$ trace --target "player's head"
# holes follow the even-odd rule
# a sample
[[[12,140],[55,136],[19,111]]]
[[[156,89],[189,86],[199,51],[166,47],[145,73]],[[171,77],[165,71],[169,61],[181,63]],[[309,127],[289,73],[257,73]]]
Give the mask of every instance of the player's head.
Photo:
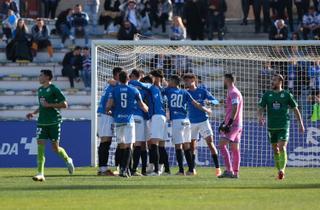
[[[144,77],[145,77],[145,72],[144,71],[140,69],[139,71],[140,75],[140,79]]]
[[[284,83],[284,77],[280,74],[276,74],[273,76],[272,83],[272,89],[275,89],[273,90],[277,89],[282,88]]]
[[[44,69],[40,71],[40,73],[39,80],[40,84],[44,84],[51,81],[53,77],[53,75],[52,71],[47,69]]]
[[[168,85],[170,87],[176,87],[180,85],[181,81],[181,80],[180,76],[179,76],[175,74],[173,76],[172,74],[169,78]]]
[[[234,84],[235,80],[235,77],[232,75],[234,74],[228,73],[224,75],[224,86],[226,89]]]
[[[112,72],[113,76],[113,80],[114,79],[117,81],[119,81],[119,73],[124,70],[123,69],[122,67],[114,67]]]
[[[196,74],[190,73],[186,73],[188,74],[184,74],[183,78],[184,82],[186,88],[190,88],[191,86],[196,85],[196,81],[197,79],[195,75]]]
[[[154,83],[161,83],[163,78],[164,78],[164,75],[162,70],[159,69],[155,70],[154,70],[149,73],[154,77]]]
[[[153,77],[150,75],[148,75],[140,79],[141,82],[153,84]]]
[[[125,84],[128,82],[129,78],[128,72],[126,71],[121,71],[119,74],[119,79],[120,83]]]
[[[140,80],[141,76],[140,71],[136,69],[133,69],[130,74],[129,77],[131,80]]]

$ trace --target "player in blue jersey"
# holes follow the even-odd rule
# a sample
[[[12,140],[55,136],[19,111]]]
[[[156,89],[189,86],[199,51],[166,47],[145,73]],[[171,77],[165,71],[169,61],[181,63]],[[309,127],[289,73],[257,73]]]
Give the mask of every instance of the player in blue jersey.
[[[113,134],[114,136],[113,128],[113,124],[114,120],[112,115],[108,115],[106,111],[106,106],[108,99],[109,94],[112,92],[113,88],[111,85],[107,85],[104,90],[101,96],[97,112],[98,114],[98,136],[100,139],[100,144],[98,148],[98,165],[99,167],[97,175],[103,175],[112,176],[114,175],[112,171],[108,169],[108,165],[109,151],[111,144]],[[113,70],[113,79],[118,82],[119,74],[123,69],[120,67],[115,67]]]
[[[188,118],[188,106],[193,106],[198,109],[211,115],[211,110],[203,106],[192,98],[192,97],[186,90],[178,88],[182,79],[177,75],[171,75],[169,79],[169,84],[168,88],[165,88],[163,93],[167,96],[168,102],[168,106],[170,114],[170,119],[172,123],[172,141],[175,146],[176,152],[176,156],[179,168],[177,175],[185,175],[183,164],[183,154],[182,149],[184,150],[184,154],[189,168],[187,175],[196,175],[194,167],[194,163],[190,146],[191,140],[191,135],[190,122]]]
[[[153,170],[149,175],[153,176],[157,176],[161,174],[159,163],[163,163],[165,170],[163,171],[167,174],[170,174],[170,170],[168,158],[168,155],[165,148],[165,141],[167,138],[167,134],[166,113],[164,104],[164,100],[162,94],[162,87],[161,87],[164,76],[162,70],[154,70],[149,73],[153,78],[154,82],[152,86],[151,84],[141,83],[136,81],[132,81],[131,85],[139,86],[146,89],[150,91],[152,99],[152,115],[150,123],[150,145],[149,149],[150,159],[150,165]]]
[[[219,165],[218,156],[218,152],[214,144],[213,139],[213,131],[209,122],[207,113],[201,111],[193,106],[189,106],[189,117],[191,124],[191,148],[193,155],[193,159],[195,159],[195,155],[197,140],[199,138],[199,134],[205,139],[208,146],[210,150],[211,154],[216,170],[216,175],[217,177],[221,175],[221,170]],[[185,87],[193,98],[202,105],[204,106],[206,102],[212,105],[216,105],[220,102],[206,89],[197,87],[197,80],[196,76],[192,73],[188,73],[183,76]]]
[[[132,170],[131,172],[133,176],[142,176],[142,174],[146,174],[146,165],[147,159],[146,161],[147,156],[145,155],[146,151],[146,118],[145,120],[146,115],[143,111],[138,105],[136,102],[134,108],[134,113],[135,131],[136,141],[134,145],[133,158],[133,163]],[[130,77],[129,75],[131,81],[139,81],[142,77],[143,73],[137,69],[133,69],[130,74]],[[142,100],[145,100],[147,96],[147,90],[145,89],[140,88],[138,89],[142,98]],[[141,156],[142,162],[142,166],[141,175],[138,171],[137,173],[137,169],[139,162]],[[142,148],[144,153],[142,156]]]
[[[148,107],[142,100],[141,96],[138,90],[134,87],[128,84],[128,73],[125,71],[121,71],[119,75],[119,82],[121,83],[114,87],[113,91],[109,94],[109,98],[107,104],[107,113],[112,112],[114,117],[115,127],[115,133],[117,142],[120,146],[120,155],[121,159],[120,166],[120,171],[119,176],[124,177],[130,177],[129,165],[131,157],[131,149],[134,142],[135,144],[135,134],[134,111],[135,103],[138,103],[139,107],[145,112],[148,112]]]

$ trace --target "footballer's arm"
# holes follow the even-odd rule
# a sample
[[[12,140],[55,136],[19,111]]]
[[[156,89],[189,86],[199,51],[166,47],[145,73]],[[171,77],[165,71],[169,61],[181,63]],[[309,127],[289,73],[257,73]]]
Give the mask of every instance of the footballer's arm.
[[[114,100],[111,98],[109,98],[106,105],[106,111],[108,115],[110,113],[112,108],[114,105]]]
[[[298,108],[296,106],[293,110],[296,118],[297,119],[299,123],[300,129],[300,130],[303,134],[305,130],[304,124],[302,119],[301,114]]]
[[[138,104],[142,111],[146,113],[147,113],[149,109],[147,105],[142,101],[138,101]]]
[[[58,103],[49,103],[45,101],[43,103],[42,101],[42,106],[46,108],[51,108],[64,109],[68,108],[68,103],[65,101]]]
[[[265,108],[260,106],[259,105],[258,112],[258,119],[260,124],[263,125],[264,125],[265,121],[264,112],[265,112]]]
[[[34,116],[35,115],[39,113],[39,108],[37,109],[33,112],[27,114],[26,117],[28,119],[32,119]]]
[[[192,99],[191,103],[193,103],[191,104],[200,110],[209,114],[210,116],[212,112],[211,109],[207,108],[203,106],[198,102],[193,99]]]

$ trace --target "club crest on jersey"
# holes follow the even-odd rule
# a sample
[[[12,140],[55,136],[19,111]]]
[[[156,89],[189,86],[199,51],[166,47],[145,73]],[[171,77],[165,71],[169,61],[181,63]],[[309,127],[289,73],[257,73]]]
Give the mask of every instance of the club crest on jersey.
[[[46,92],[50,92],[50,88],[49,87],[46,91]]]
[[[282,98],[284,98],[284,94],[283,93],[279,96]]]
[[[272,97],[273,95],[274,94],[269,94],[269,97]]]

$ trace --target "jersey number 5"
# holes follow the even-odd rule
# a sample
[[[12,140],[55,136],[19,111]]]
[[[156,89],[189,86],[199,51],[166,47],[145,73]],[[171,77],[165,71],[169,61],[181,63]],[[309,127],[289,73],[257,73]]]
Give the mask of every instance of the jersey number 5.
[[[127,93],[122,93],[120,94],[121,102],[121,106],[122,108],[126,108],[127,106]]]

